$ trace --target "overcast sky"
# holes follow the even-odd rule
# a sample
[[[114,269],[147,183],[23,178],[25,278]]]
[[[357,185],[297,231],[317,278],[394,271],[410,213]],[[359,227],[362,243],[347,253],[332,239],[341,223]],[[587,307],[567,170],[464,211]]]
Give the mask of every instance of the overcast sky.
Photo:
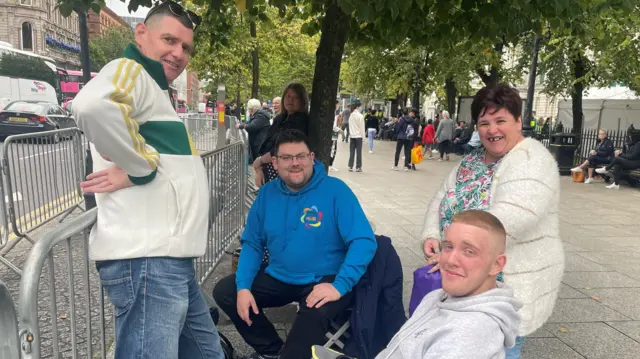
[[[118,15],[121,16],[128,16],[145,17],[150,8],[139,7],[137,11],[133,13],[129,13],[127,6],[128,6],[129,0],[123,2],[119,0],[107,0],[106,2],[108,7]]]

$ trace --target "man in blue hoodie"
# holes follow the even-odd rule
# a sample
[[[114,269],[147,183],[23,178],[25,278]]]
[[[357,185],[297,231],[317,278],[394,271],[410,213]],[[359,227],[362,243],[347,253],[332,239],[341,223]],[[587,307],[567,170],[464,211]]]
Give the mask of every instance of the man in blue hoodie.
[[[324,165],[316,160],[306,137],[300,131],[288,130],[278,135],[272,156],[273,165],[280,177],[263,186],[249,212],[246,228],[241,238],[242,249],[236,274],[223,279],[214,287],[213,295],[220,308],[228,315],[243,338],[257,352],[247,358],[256,359],[280,358],[289,359],[311,358],[311,345],[323,344],[330,320],[351,306],[353,297],[352,290],[364,273],[376,250],[377,244],[371,227],[356,197],[346,184],[337,178],[327,176]],[[264,314],[263,308],[284,306],[292,302],[299,302],[300,308],[285,344]],[[269,264],[261,266],[266,248],[269,252]]]

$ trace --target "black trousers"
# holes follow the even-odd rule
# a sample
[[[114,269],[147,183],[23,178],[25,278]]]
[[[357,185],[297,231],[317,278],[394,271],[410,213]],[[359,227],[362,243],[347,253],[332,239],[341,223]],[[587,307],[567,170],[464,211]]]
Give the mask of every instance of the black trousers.
[[[407,139],[398,139],[396,143],[396,148],[394,162],[394,166],[398,166],[401,149],[404,147],[404,157],[405,155],[404,165],[406,168],[410,168],[411,158],[411,149],[413,140]]]
[[[618,156],[614,158],[610,164],[606,168],[609,170],[611,170],[614,178],[614,183],[619,185],[621,177],[623,170],[631,170],[635,169],[640,168],[640,161],[629,160]]]
[[[348,168],[353,168],[354,160],[354,156],[356,156],[356,168],[362,169],[362,148],[363,138],[350,138],[350,153],[348,163]]]
[[[218,282],[213,291],[213,297],[220,308],[228,315],[243,338],[256,352],[262,355],[280,355],[280,359],[291,359],[312,358],[311,347],[315,345],[323,345],[327,340],[325,335],[329,328],[330,321],[352,306],[353,298],[352,292],[348,293],[336,302],[327,303],[318,309],[308,308],[305,301],[313,289],[314,284],[304,285],[292,285],[284,283],[266,274],[261,270],[257,275],[252,285],[251,291],[259,309],[259,314],[255,315],[250,308],[252,325],[248,326],[240,317],[237,312],[237,295],[235,274],[224,278]],[[298,302],[300,307],[288,336],[284,344],[273,325],[264,314],[263,309],[284,306],[292,302]],[[329,283],[334,280],[334,276],[323,277],[321,282]]]
[[[447,156],[451,151],[451,143],[453,143],[449,140],[445,140],[438,143],[438,149],[440,153],[440,158],[442,159],[446,153]]]

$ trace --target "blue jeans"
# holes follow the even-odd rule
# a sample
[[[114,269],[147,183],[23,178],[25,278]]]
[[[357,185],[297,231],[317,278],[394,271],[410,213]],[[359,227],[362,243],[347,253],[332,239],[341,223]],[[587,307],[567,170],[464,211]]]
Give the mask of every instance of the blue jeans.
[[[516,338],[514,347],[505,349],[506,358],[504,359],[520,359],[521,355],[522,348],[524,343],[525,337],[520,336],[516,337]]]
[[[375,133],[376,135],[376,130],[372,128],[369,128],[367,132],[370,151],[373,151],[374,139]]]
[[[102,285],[114,307],[116,330],[116,342],[115,359],[174,359],[178,358],[215,359],[224,359],[219,336],[197,282],[192,258],[166,258],[142,258],[123,260],[102,261],[96,263]]]

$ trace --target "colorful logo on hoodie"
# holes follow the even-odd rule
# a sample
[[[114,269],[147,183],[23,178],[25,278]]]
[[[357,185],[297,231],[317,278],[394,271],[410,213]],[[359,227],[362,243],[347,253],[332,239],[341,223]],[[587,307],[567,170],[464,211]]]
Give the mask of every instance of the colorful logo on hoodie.
[[[318,210],[316,206],[312,206],[311,208],[306,208],[303,210],[303,214],[300,220],[304,224],[306,228],[319,227],[321,224],[323,213]]]

